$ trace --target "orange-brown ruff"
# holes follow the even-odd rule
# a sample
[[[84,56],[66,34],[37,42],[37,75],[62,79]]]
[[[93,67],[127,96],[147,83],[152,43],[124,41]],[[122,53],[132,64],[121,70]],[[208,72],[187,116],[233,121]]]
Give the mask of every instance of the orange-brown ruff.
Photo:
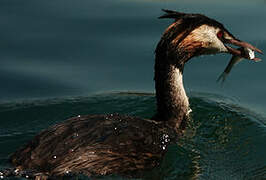
[[[8,172],[12,175],[21,175],[29,170],[31,178],[42,178],[43,179],[81,173],[90,176],[95,176],[112,174],[116,174],[129,177],[138,177],[142,176],[143,171],[151,169],[159,164],[169,143],[173,143],[177,141],[177,136],[185,126],[190,111],[188,99],[183,84],[183,75],[184,64],[193,57],[205,54],[212,54],[224,52],[239,55],[243,54],[241,50],[229,47],[224,43],[229,43],[261,52],[260,50],[249,44],[241,41],[237,39],[232,35],[218,22],[203,15],[197,14],[188,14],[165,10],[166,14],[160,18],[174,18],[175,22],[166,29],[156,49],[155,68],[155,83],[157,106],[157,111],[152,120],[144,119],[122,115],[89,115],[72,118],[43,131],[30,142],[15,152],[10,159],[12,163],[17,169],[14,173]]]

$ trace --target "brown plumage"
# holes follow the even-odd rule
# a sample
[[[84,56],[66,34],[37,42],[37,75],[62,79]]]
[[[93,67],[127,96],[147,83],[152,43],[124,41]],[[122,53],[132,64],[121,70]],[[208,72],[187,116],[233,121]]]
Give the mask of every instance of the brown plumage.
[[[151,120],[121,115],[90,115],[72,118],[66,121],[56,125],[42,132],[26,145],[15,152],[10,158],[13,165],[20,170],[31,170],[33,177],[54,177],[63,176],[70,173],[76,174],[81,173],[90,176],[99,175],[116,174],[131,177],[138,177],[142,175],[143,171],[150,169],[158,165],[164,154],[168,144],[176,141],[179,133],[184,129],[190,112],[189,103],[183,84],[183,80],[182,76],[185,63],[193,57],[204,54],[227,53],[241,55],[241,51],[225,45],[225,43],[229,43],[250,48],[255,51],[262,52],[250,44],[238,40],[224,28],[222,24],[203,15],[179,13],[174,11],[165,10],[166,14],[159,18],[175,18],[174,23],[167,28],[156,48],[155,69],[155,83],[157,106],[157,112]]]
[[[11,157],[11,162],[19,168],[26,169],[30,169],[36,172],[42,172],[43,176],[47,175],[52,177],[81,173],[89,176],[96,175],[121,174],[130,177],[140,175],[143,169],[150,169],[158,164],[165,150],[166,145],[175,139],[176,134],[162,123],[149,120],[115,114],[109,115],[90,115],[72,118],[62,123],[56,125],[42,132],[33,139],[29,144],[13,154]]]

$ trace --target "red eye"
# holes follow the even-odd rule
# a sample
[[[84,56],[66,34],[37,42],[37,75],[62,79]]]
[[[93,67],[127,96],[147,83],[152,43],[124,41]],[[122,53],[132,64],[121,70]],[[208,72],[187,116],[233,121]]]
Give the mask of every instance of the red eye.
[[[220,40],[223,36],[223,33],[224,32],[220,31],[217,33],[217,36]]]

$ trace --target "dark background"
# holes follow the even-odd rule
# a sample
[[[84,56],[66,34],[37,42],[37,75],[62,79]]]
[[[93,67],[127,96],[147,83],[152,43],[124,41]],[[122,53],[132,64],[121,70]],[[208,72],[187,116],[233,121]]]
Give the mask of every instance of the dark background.
[[[115,91],[131,91],[154,92],[153,74],[154,50],[165,28],[170,24],[172,20],[160,20],[156,18],[162,14],[161,9],[163,8],[186,12],[202,13],[223,23],[230,32],[240,39],[251,43],[266,52],[266,38],[265,34],[266,24],[266,6],[264,0],[250,1],[199,1],[193,0],[183,1],[124,0],[102,1],[82,0],[77,1],[71,0],[54,0],[50,1],[30,0],[25,1],[17,0],[0,0],[0,80],[1,84],[0,93],[0,101],[15,101],[29,99],[74,96],[85,96],[96,93]],[[266,65],[265,61],[257,63],[245,60],[235,67],[222,87],[216,80],[230,59],[230,55],[220,54],[221,55],[199,57],[192,60],[185,66],[185,85],[188,92],[209,92],[224,95],[234,99],[237,103],[261,113],[265,112],[266,100],[266,92],[265,73]],[[260,56],[263,60],[265,56]]]

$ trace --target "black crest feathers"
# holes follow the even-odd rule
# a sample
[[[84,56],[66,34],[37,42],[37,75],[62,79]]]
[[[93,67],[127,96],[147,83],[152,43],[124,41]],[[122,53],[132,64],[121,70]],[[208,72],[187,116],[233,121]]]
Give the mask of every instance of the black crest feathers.
[[[160,19],[169,18],[177,19],[176,20],[185,16],[187,14],[183,13],[182,13],[170,10],[162,9],[163,13],[164,12],[166,13],[158,18]]]
[[[180,20],[181,18],[183,21],[182,26],[184,26],[187,28],[193,29],[203,24],[219,27],[219,28],[224,29],[223,25],[215,20],[208,17],[204,15],[200,14],[196,14],[184,13],[171,10],[163,9],[162,10],[164,13],[165,11],[165,14],[157,18],[161,19],[165,19],[168,18],[173,19],[176,21]],[[229,31],[228,33],[230,34]]]

